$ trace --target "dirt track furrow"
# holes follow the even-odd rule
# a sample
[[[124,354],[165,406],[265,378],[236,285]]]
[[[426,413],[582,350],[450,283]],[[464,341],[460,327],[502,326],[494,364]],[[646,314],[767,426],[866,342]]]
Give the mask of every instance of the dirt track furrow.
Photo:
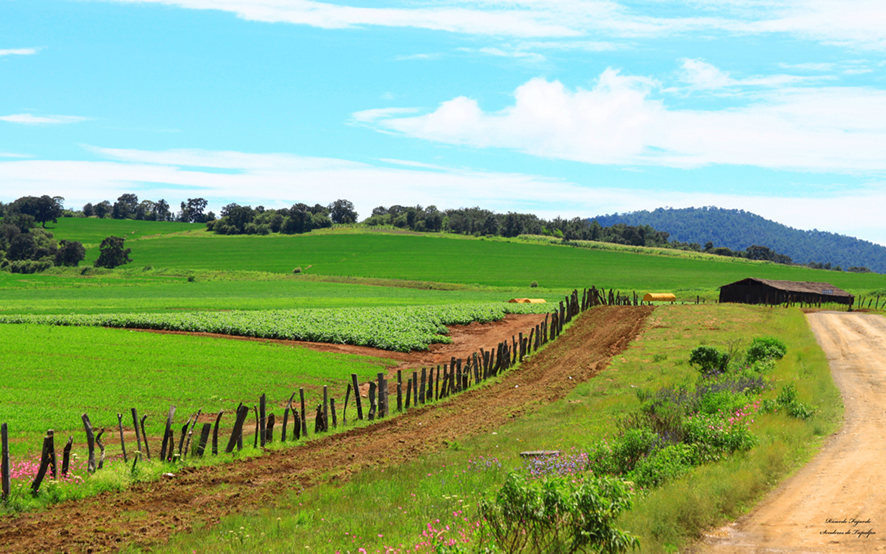
[[[712,554],[783,553],[865,553],[886,551],[886,466],[883,462],[886,457],[886,319],[878,315],[839,312],[829,313],[808,313],[808,319],[819,343],[827,355],[834,379],[841,392],[845,407],[844,427],[830,438],[819,454],[796,474],[785,482],[746,517],[714,533],[697,550]]]
[[[148,546],[166,541],[172,533],[185,532],[197,525],[211,525],[225,515],[254,506],[266,506],[285,489],[310,486],[322,478],[344,479],[366,467],[399,464],[444,446],[444,441],[461,439],[495,429],[516,416],[536,409],[541,404],[564,397],[576,384],[592,377],[637,336],[652,307],[599,307],[583,314],[565,334],[494,385],[474,389],[440,404],[423,407],[373,425],[313,440],[292,449],[271,452],[260,458],[239,461],[210,468],[180,470],[173,479],[141,484],[123,492],[106,494],[82,501],[60,504],[49,510],[0,519],[0,552],[112,552],[127,544]]]

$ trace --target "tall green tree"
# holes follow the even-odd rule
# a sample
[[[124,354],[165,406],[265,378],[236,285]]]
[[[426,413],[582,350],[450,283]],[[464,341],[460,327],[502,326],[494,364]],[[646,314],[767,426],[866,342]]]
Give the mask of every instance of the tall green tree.
[[[125,238],[111,236],[104,239],[100,246],[100,253],[99,257],[94,264],[94,267],[114,268],[132,261],[129,257],[132,249],[124,248],[124,244]]]

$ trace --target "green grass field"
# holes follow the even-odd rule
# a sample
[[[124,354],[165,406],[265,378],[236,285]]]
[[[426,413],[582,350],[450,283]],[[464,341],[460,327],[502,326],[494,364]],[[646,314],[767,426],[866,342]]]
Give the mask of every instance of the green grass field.
[[[127,220],[117,220],[90,218],[59,218],[56,223],[48,223],[46,227],[56,238],[80,242],[88,247],[97,247],[105,237],[112,235],[125,238],[129,241],[166,234],[200,230],[204,229],[205,225],[199,224]]]
[[[79,416],[86,411],[96,427],[117,428],[116,413],[128,414],[133,406],[148,417],[148,433],[161,436],[166,413],[171,405],[176,405],[182,421],[200,408],[206,413],[233,412],[239,402],[254,404],[262,393],[266,393],[271,404],[282,408],[289,396],[301,386],[309,391],[309,404],[315,407],[322,385],[329,385],[334,398],[343,394],[350,373],[359,373],[361,380],[372,378],[392,362],[374,358],[317,352],[303,348],[250,341],[220,340],[195,336],[158,334],[119,329],[60,327],[36,325],[0,325],[0,367],[4,367],[0,409],[0,421],[9,424],[14,454],[32,453],[39,448],[40,438],[47,429],[53,428],[61,435],[76,434],[82,448],[82,423]],[[109,453],[115,450],[114,441],[110,441]]]
[[[271,275],[242,273],[234,278],[218,279],[216,274],[196,274],[195,282],[189,282],[185,276],[165,276],[153,271],[145,272],[138,270],[83,277],[77,271],[54,275],[19,275],[0,272],[0,314],[34,314],[164,312],[210,310],[256,310],[312,308],[407,306],[506,301],[515,297],[538,297],[559,302],[570,291],[511,287],[503,289],[485,288],[466,288],[462,290],[441,290],[315,281],[286,274]]]

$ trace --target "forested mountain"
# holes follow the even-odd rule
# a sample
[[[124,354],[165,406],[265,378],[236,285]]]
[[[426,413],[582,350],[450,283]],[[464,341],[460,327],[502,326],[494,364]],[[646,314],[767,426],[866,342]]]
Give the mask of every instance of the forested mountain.
[[[848,236],[818,230],[806,231],[795,229],[742,210],[733,210],[714,207],[671,209],[659,208],[653,211],[640,211],[623,214],[602,215],[594,218],[602,227],[621,223],[629,225],[649,225],[657,230],[669,233],[672,240],[705,245],[711,241],[714,246],[742,250],[752,245],[766,246],[777,252],[787,255],[797,264],[828,264],[846,269],[867,268],[879,273],[886,273],[886,247]]]

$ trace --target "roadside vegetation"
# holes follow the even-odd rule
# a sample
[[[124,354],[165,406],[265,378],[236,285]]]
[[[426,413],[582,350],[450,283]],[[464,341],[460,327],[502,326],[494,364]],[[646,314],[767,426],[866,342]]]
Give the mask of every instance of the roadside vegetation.
[[[764,384],[757,392],[686,394],[703,402],[706,419],[735,408],[746,415],[727,414],[713,439],[694,444],[722,445],[697,449],[708,457],[671,472],[667,463],[644,475],[663,477],[633,484],[632,509],[623,511],[611,525],[639,539],[640,552],[673,552],[698,538],[701,532],[744,513],[783,477],[807,460],[827,435],[837,429],[843,409],[826,362],[800,311],[724,306],[658,307],[640,339],[596,377],[577,386],[570,395],[491,433],[451,443],[449,448],[413,463],[364,472],[343,485],[323,485],[279,499],[278,508],[260,509],[225,519],[213,529],[179,536],[159,552],[226,551],[290,552],[296,550],[334,552],[441,552],[474,552],[478,544],[492,544],[483,536],[482,507],[501,501],[500,494],[510,475],[518,475],[518,489],[537,479],[594,480],[603,473],[589,470],[603,440],[617,450],[633,439],[627,425],[636,414],[647,413],[660,391],[698,391],[747,372],[748,337],[765,328],[788,348],[781,360],[757,362]],[[701,345],[733,353],[731,370],[714,378],[705,377],[688,362],[693,350]],[[792,416],[783,406],[785,389],[797,392],[792,402],[804,404],[812,413],[808,418]],[[518,453],[531,450],[559,450],[561,456],[527,463]],[[735,449],[718,440],[732,435]],[[655,450],[663,461],[667,447]],[[646,465],[657,457],[640,456]],[[730,426],[730,416],[741,421]]]

